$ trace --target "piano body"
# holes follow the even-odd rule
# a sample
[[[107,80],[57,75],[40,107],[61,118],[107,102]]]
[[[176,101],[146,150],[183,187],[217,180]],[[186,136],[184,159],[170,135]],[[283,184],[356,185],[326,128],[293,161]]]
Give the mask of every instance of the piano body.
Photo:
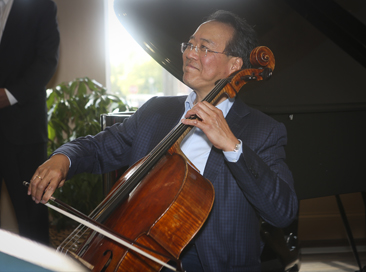
[[[182,62],[179,45],[193,33],[204,17],[218,9],[231,10],[243,17],[254,27],[258,34],[260,45],[268,46],[273,52],[276,59],[274,74],[269,81],[249,84],[245,85],[239,95],[247,104],[262,111],[285,124],[288,132],[287,162],[294,175],[296,190],[299,200],[328,196],[336,196],[341,213],[342,203],[339,198],[340,194],[360,192],[366,192],[366,173],[364,169],[366,165],[366,132],[365,128],[366,112],[366,2],[354,0],[229,0],[200,1],[196,0],[115,0],[114,8],[118,18],[124,27],[149,55],[180,81],[182,77]],[[300,264],[298,243],[296,239],[297,229],[297,221],[286,230],[278,230],[263,223],[263,238],[268,240],[269,249],[263,253],[264,271],[282,271],[292,269],[296,271]],[[352,248],[361,271],[361,265],[353,243]],[[347,217],[343,214],[344,223],[347,229]],[[352,232],[347,232],[352,245]],[[278,265],[277,270],[274,264],[276,260]]]

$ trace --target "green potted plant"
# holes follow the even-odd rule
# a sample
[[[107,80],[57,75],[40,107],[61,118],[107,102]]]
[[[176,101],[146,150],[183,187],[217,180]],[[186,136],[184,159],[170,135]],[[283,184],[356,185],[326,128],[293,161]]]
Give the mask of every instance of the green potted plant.
[[[48,151],[49,155],[61,145],[76,138],[87,135],[94,135],[101,131],[100,118],[101,114],[117,111],[119,112],[128,110],[127,106],[121,99],[114,95],[108,94],[106,89],[101,84],[86,77],[84,78],[78,78],[68,83],[61,83],[54,88],[47,90],[48,124],[49,141],[48,146]],[[86,173],[75,175],[75,176],[65,183],[63,187],[55,191],[54,196],[85,214],[89,214],[103,199],[103,191],[102,176]],[[67,227],[74,227],[77,223],[50,209],[50,216],[51,226],[56,226],[57,230],[63,229]]]

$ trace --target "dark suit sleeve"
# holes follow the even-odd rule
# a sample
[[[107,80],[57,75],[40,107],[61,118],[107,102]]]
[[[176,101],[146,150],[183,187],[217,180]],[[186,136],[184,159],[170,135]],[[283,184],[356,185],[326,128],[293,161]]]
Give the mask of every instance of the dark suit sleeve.
[[[100,174],[112,171],[120,168],[120,167],[129,165],[129,161],[131,149],[135,135],[137,114],[136,113],[121,124],[115,124],[94,136],[89,135],[75,140],[65,144],[56,150],[54,153],[61,153],[68,156],[72,162],[67,177],[68,180],[74,175],[79,173],[86,172],[97,174]]]
[[[286,130],[283,124],[277,123],[271,130],[268,136],[255,151],[248,147],[245,143],[245,139],[242,139],[243,143],[243,152],[239,160],[235,163],[227,163],[239,186],[245,196],[264,220],[277,227],[284,227],[290,224],[297,214],[298,203],[294,188],[292,175],[288,167],[285,162],[285,152],[284,147],[287,142]]]
[[[18,33],[11,33],[12,39],[16,40],[13,50],[17,50],[18,58],[23,57],[22,67],[19,67],[17,74],[10,78],[5,86],[18,101],[18,103],[23,104],[37,96],[42,96],[45,88],[55,71],[57,65],[59,45],[60,40],[56,16],[57,10],[55,3],[51,1],[28,1],[30,2],[19,8],[14,4],[13,9],[9,16],[9,31]],[[26,27],[20,30],[16,30],[16,27],[12,28],[12,22],[15,26],[21,23]],[[23,35],[20,37],[16,38],[15,35]],[[30,11],[25,12],[25,9],[30,9]],[[33,39],[35,42],[28,42]]]
[[[171,130],[179,121],[184,111],[183,103],[186,97],[154,97],[145,103],[130,117],[121,124],[115,124],[94,136],[90,136],[82,137],[65,144],[56,150],[55,153],[62,153],[68,156],[71,161],[71,167],[68,174],[67,179],[71,178],[74,175],[83,172],[88,172],[97,174],[110,172],[125,166],[131,166],[150,152]]]

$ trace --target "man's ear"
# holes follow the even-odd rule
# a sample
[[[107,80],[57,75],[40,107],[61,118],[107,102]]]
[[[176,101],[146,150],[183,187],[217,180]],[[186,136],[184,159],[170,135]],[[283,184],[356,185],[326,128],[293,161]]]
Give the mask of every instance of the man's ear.
[[[243,66],[243,62],[242,58],[238,57],[233,57],[231,61],[231,73],[235,72],[236,71],[241,70],[242,66]]]

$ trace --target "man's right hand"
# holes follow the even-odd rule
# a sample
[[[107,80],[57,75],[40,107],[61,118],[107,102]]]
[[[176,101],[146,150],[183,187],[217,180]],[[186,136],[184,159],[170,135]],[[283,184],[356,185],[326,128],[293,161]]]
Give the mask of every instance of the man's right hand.
[[[69,169],[69,161],[68,157],[62,154],[56,154],[49,159],[37,168],[30,182],[28,189],[28,195],[32,195],[33,200],[37,203],[41,202],[41,203],[45,204],[50,198],[56,189],[63,186]]]

